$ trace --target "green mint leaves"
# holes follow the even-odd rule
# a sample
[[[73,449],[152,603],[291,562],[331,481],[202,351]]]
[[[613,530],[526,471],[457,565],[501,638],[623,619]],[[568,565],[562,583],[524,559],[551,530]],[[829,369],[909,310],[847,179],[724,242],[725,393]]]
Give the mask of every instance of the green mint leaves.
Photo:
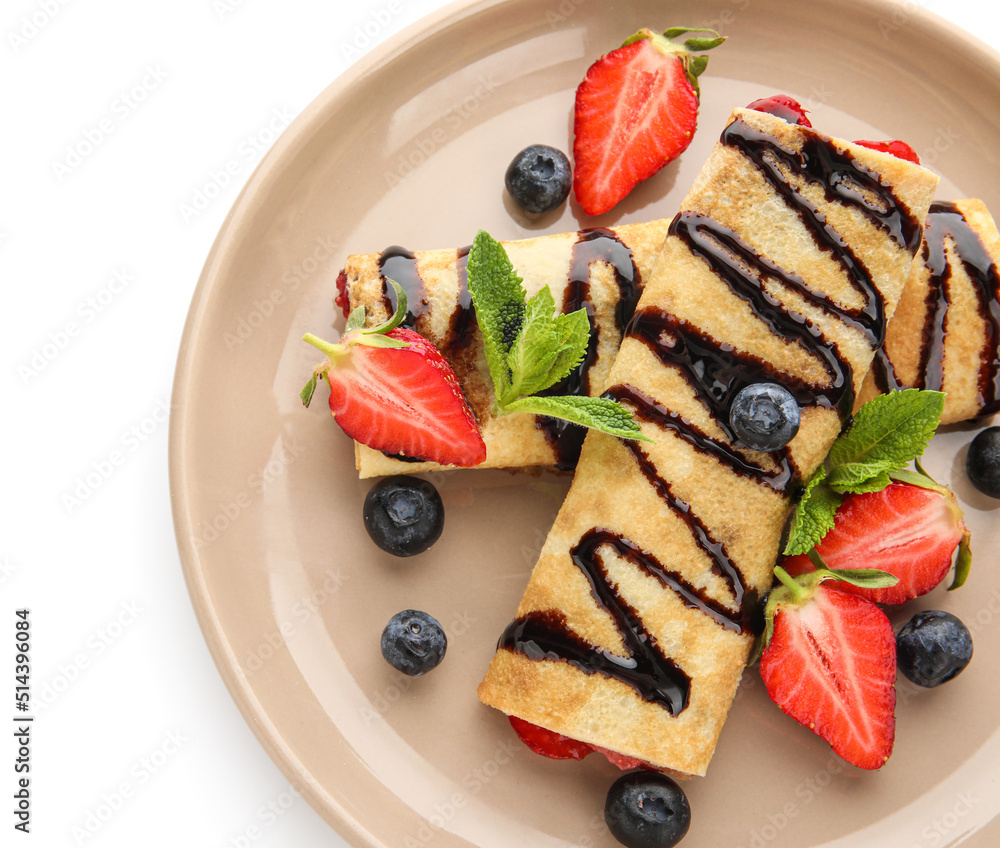
[[[565,378],[585,358],[590,336],[589,320],[584,308],[569,314],[556,315],[556,305],[549,289],[545,286],[528,300],[521,280],[502,245],[481,229],[476,236],[468,257],[468,286],[484,342],[486,357],[495,392],[495,415],[523,412],[560,418],[622,438],[646,440],[630,413],[614,400],[581,396],[534,396]]]
[[[905,466],[922,454],[938,426],[944,403],[944,393],[912,389],[876,396],[859,410],[850,426],[835,442],[828,457],[826,467],[821,466],[807,485],[794,515],[784,553],[790,555],[808,553],[834,525],[834,516],[844,494],[879,491],[891,482],[891,477],[901,473]]]

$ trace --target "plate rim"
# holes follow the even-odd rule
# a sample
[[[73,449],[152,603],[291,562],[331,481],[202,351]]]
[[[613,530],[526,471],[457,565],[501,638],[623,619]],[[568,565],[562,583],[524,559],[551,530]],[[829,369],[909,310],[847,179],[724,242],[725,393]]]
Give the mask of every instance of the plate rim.
[[[190,400],[199,331],[207,314],[219,269],[225,266],[227,249],[247,226],[246,217],[256,195],[266,190],[299,144],[307,142],[324,115],[368,76],[403,59],[424,41],[470,17],[522,0],[454,0],[416,19],[363,55],[337,76],[294,118],[253,170],[232,203],[208,251],[191,298],[179,342],[172,385],[168,437],[168,479],[174,533],[182,571],[198,624],[220,677],[243,718],[274,764],[326,823],[350,844],[359,848],[386,848],[385,844],[316,781],[273,722],[243,671],[222,626],[205,580],[204,564],[197,549],[194,518],[190,512],[191,471],[185,459],[192,409]],[[991,74],[1000,77],[1000,53],[973,33],[921,6],[909,10],[893,0],[841,0],[841,4],[889,14],[903,8],[909,20],[918,22],[924,34],[934,31],[937,38],[966,52],[966,61],[989,65]]]

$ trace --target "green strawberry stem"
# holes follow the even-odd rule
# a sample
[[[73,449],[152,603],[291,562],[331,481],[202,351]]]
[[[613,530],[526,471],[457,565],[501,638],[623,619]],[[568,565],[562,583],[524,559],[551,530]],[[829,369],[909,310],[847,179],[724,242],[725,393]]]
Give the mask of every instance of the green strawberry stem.
[[[307,342],[315,347],[327,356],[330,360],[331,364],[348,353],[348,345],[341,343],[330,343],[310,333],[306,333],[303,337],[303,341]]]
[[[807,601],[811,596],[815,590],[815,585],[807,587],[792,577],[780,566],[774,567],[774,575],[783,585],[789,591],[790,597],[786,603],[790,603],[795,606],[799,606]]]
[[[642,40],[649,40],[658,51],[666,56],[675,56],[681,60],[687,76],[696,94],[700,97],[698,78],[707,66],[708,56],[693,54],[710,50],[725,42],[726,38],[713,29],[701,27],[682,27],[670,27],[661,34],[648,28],[641,29],[625,40],[621,46],[625,47]],[[686,39],[683,44],[678,44],[671,40],[686,33],[710,33],[708,37],[694,37]]]

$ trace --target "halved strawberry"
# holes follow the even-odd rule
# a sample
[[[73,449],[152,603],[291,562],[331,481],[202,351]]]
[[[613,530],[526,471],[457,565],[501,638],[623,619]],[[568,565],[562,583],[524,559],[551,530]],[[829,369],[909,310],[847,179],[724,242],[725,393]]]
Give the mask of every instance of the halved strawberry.
[[[911,146],[900,140],[875,141],[867,140],[857,140],[854,143],[867,148],[890,153],[898,158],[918,164],[920,164],[920,160],[918,155]]]
[[[929,592],[943,580],[951,568],[956,550],[960,551],[959,564],[966,569],[968,534],[960,508],[953,493],[945,487],[894,482],[878,492],[845,495],[835,517],[835,526],[823,537],[816,550],[825,565],[835,570],[879,569],[900,578],[896,585],[886,588],[864,588],[845,584],[842,589],[878,603],[899,604]],[[806,554],[783,559],[781,565],[790,574],[797,575],[813,571],[813,565]],[[960,568],[956,573],[956,581],[960,586],[965,577]]]
[[[752,101],[746,108],[757,111],[765,112],[782,118],[790,123],[796,124],[807,127],[813,127],[807,115],[807,110],[802,107],[800,103],[790,96],[780,94]]]
[[[726,40],[714,31],[678,27],[659,34],[645,28],[626,40],[623,45],[595,61],[576,91],[574,126],[574,193],[583,210],[592,216],[606,212],[624,198],[635,185],[657,172],[687,147],[696,128],[699,99],[697,78],[707,65],[707,58],[691,52],[709,50]],[[691,31],[711,33],[710,37],[692,37],[679,46],[669,39]]]
[[[760,658],[760,673],[770,698],[788,715],[829,742],[837,755],[863,769],[879,769],[892,753],[895,731],[896,640],[891,624],[879,606],[821,580],[835,575],[809,575],[796,582],[779,568],[774,569],[783,585],[772,591],[768,606],[770,640]]]
[[[364,307],[355,310],[339,343],[333,345],[307,333],[303,338],[329,356],[316,369],[300,396],[308,407],[320,376],[324,378],[330,387],[329,404],[333,417],[351,438],[378,451],[449,465],[469,467],[483,462],[487,449],[451,366],[431,342],[410,329],[397,326],[406,314],[406,294],[393,282],[397,295],[397,309],[393,318],[378,327],[364,329]]]

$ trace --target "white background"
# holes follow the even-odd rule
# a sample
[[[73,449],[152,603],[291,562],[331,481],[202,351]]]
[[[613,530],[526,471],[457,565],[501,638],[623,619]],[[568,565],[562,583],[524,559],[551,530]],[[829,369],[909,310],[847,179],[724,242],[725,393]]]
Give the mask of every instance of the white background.
[[[297,796],[257,743],[217,676],[188,600],[173,536],[167,476],[167,425],[173,369],[185,316],[205,256],[236,194],[280,129],[363,54],[444,3],[432,0],[179,0],[155,3],[132,0],[6,0],[0,10],[0,281],[0,342],[5,356],[0,385],[4,449],[0,493],[0,721],[12,726],[15,609],[31,609],[33,708],[31,836],[13,832],[14,748],[7,730],[0,751],[0,845],[215,846],[341,846],[344,842]],[[942,14],[1000,49],[1000,17],[977,0],[936,0],[918,5]]]

